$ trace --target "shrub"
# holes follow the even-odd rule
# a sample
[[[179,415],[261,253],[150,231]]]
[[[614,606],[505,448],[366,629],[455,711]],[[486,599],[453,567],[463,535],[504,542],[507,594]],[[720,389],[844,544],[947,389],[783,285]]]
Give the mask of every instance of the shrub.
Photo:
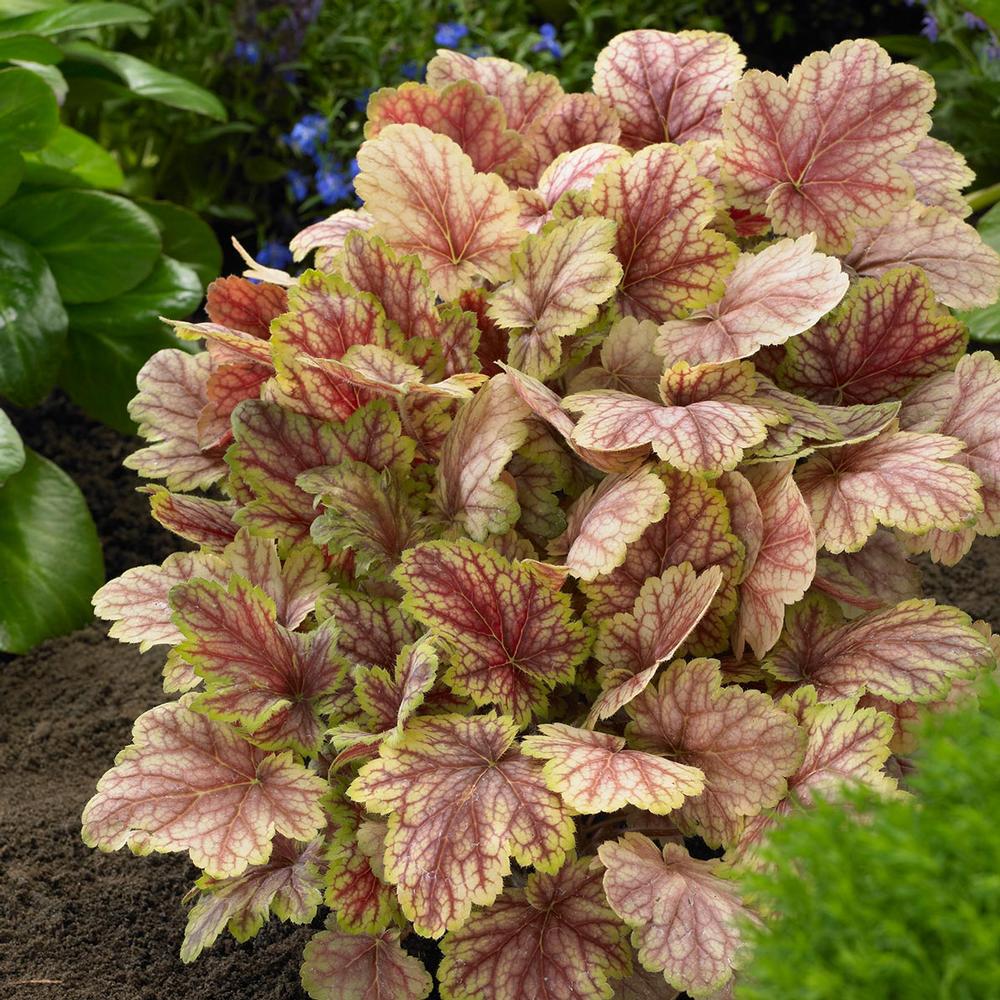
[[[291,249],[317,265],[297,277],[257,264],[209,289],[209,324],[176,324],[181,337],[206,339],[203,354],[162,351],[144,367],[132,411],[149,443],[129,461],[150,479],[154,517],[201,548],[129,572],[97,593],[96,609],[122,641],[169,644],[164,686],[181,697],[148,712],[83,814],[84,840],[103,849],[186,851],[201,869],[182,954],[190,961],[225,929],[249,938],[270,914],[303,923],[330,912],[306,949],[302,983],[313,998],[427,996],[433,981],[409,948],[412,934],[442,940],[437,980],[444,998],[609,997],[613,981],[641,996],[679,989],[698,999],[729,991],[748,908],[739,887],[775,817],[847,778],[891,794],[917,705],[947,705],[995,663],[987,626],[921,596],[912,551],[952,564],[997,522],[999,366],[987,353],[964,357],[965,330],[946,308],[986,305],[998,292],[1000,259],[964,220],[962,158],[927,136],[931,78],[862,40],[813,55],[786,80],[744,69],[738,47],[722,34],[639,31],[617,36],[597,60],[594,93],[565,95],[555,78],[500,60],[441,53],[418,83],[373,94],[356,187],[364,202],[298,234]]]

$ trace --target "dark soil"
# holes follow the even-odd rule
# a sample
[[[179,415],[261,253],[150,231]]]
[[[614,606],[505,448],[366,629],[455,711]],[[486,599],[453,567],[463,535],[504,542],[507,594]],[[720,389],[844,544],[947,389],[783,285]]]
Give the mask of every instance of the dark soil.
[[[177,958],[186,918],[180,901],[197,872],[182,855],[134,858],[127,851],[107,856],[86,848],[79,838],[79,816],[97,781],[129,739],[133,719],[161,701],[162,647],[141,656],[136,649],[107,639],[101,626],[93,625],[70,636],[49,641],[30,654],[0,665],[0,981],[0,1000],[307,1000],[297,981],[301,951],[312,930],[270,921],[255,940],[241,946],[226,934],[190,967]],[[160,561],[175,547],[173,539],[151,522],[145,498],[133,492],[137,480],[119,464],[135,443],[88,421],[61,397],[16,421],[29,444],[59,463],[82,485],[104,542],[109,576],[133,565]],[[982,539],[963,563],[951,570],[927,567],[927,591],[974,614],[1000,624],[1000,540]]]

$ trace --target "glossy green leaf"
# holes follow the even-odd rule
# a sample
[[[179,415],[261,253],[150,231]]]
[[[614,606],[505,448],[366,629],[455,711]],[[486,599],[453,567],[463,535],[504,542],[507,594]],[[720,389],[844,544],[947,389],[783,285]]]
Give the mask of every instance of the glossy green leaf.
[[[0,488],[0,592],[5,596],[0,605],[0,650],[22,654],[49,636],[66,633],[85,624],[91,617],[90,595],[103,581],[103,561],[97,532],[82,494],[65,472],[43,457],[28,449],[23,468]]]
[[[24,160],[17,150],[10,148],[0,148],[0,206],[9,200],[20,186],[24,173]]]
[[[43,149],[28,155],[29,162],[57,168],[71,174],[93,187],[109,189],[120,189],[124,183],[123,174],[115,158],[91,138],[67,126],[61,125]]]
[[[0,394],[23,406],[32,405],[40,401],[53,386],[65,344],[67,319],[53,276],[45,260],[38,252],[14,235],[0,231],[0,316],[4,320],[0,326]]]
[[[19,434],[4,411],[0,409],[0,487],[9,478],[21,470],[25,462],[25,452],[23,443]]]
[[[204,287],[219,276],[222,268],[222,250],[212,228],[194,212],[170,202],[138,198],[137,202],[159,225],[164,255],[194,268]],[[173,316],[174,312],[163,314]]]
[[[0,61],[22,60],[42,64],[56,64],[62,59],[62,53],[59,47],[47,39],[38,35],[30,34],[20,34],[8,37],[0,37]]]
[[[149,275],[160,254],[160,235],[155,222],[148,214],[126,199],[101,192],[85,190],[64,190],[23,196],[0,208],[0,228],[13,232],[36,248],[46,259],[55,277],[63,300],[69,303],[98,302],[117,296],[133,287]]]
[[[67,6],[56,6],[0,21],[0,32],[29,32],[45,36],[52,36],[66,32],[107,26],[144,24],[151,20],[151,15],[140,8],[123,3],[105,2],[78,3]]]
[[[23,150],[40,149],[51,138],[59,124],[59,111],[55,96],[50,88],[39,75],[25,68],[15,67],[0,71],[0,146]]]

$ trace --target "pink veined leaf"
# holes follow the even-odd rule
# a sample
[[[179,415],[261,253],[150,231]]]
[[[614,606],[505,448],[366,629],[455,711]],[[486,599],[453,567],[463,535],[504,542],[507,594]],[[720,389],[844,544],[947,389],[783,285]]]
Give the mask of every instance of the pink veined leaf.
[[[780,344],[810,328],[842,299],[848,288],[849,280],[836,258],[815,252],[816,238],[810,234],[795,240],[784,239],[757,253],[742,253],[733,271],[726,280],[724,296],[685,319],[668,321],[661,326],[656,350],[670,362],[684,360],[691,363],[724,362],[749,357],[762,346]]]
[[[177,337],[183,340],[192,340],[204,339],[206,350],[216,364],[241,363],[245,364],[254,363],[269,365],[271,361],[271,350],[269,342],[269,334],[262,338],[255,334],[215,323],[193,323],[188,321],[166,320]],[[287,294],[287,289],[281,290]]]
[[[605,451],[622,451],[650,444],[658,456],[676,468],[686,472],[715,473],[730,470],[740,463],[745,450],[765,440],[768,427],[787,419],[771,407],[754,401],[757,385],[752,363],[740,362],[692,367],[681,361],[663,373],[658,387],[662,404],[613,390],[598,390],[573,394],[562,401],[565,409],[582,414],[572,433],[573,441],[580,447]]]
[[[920,536],[935,527],[954,531],[972,523],[984,507],[978,491],[980,480],[975,473],[951,460],[963,448],[961,440],[943,435],[890,430],[864,443],[829,449],[815,455],[796,470],[795,479],[812,516],[818,546],[834,553],[858,551],[880,524]]]
[[[723,686],[724,676],[717,660],[696,659],[689,662],[677,661],[662,673],[656,686],[648,688],[627,708],[632,719],[625,731],[630,745],[701,771],[704,776],[704,791],[686,800],[672,817],[680,830],[689,835],[699,835],[714,847],[731,845],[737,841],[746,819],[774,806],[786,794],[786,779],[801,763],[804,739],[794,719],[776,707],[770,695],[734,685]]]
[[[305,946],[301,976],[304,989],[313,1000],[424,1000],[433,990],[433,980],[419,959],[407,954],[399,943],[400,933],[398,929],[385,930],[378,934],[348,934],[338,929],[331,917],[326,929],[315,934]]]
[[[514,453],[527,439],[529,410],[513,387],[509,375],[496,376],[478,391],[475,397],[461,408],[448,433],[441,451],[435,497],[442,514],[448,521],[458,523],[473,540],[482,541],[490,533],[502,533],[514,524],[519,513],[514,488],[504,475],[504,470]]]
[[[753,487],[762,517],[763,528],[757,554],[740,585],[740,598],[734,630],[733,650],[736,656],[742,656],[745,643],[749,645],[758,659],[762,658],[778,640],[783,624],[785,607],[801,599],[813,581],[816,569],[816,538],[809,510],[792,475],[794,463],[770,463],[743,469],[743,475]]]
[[[535,236],[529,236],[511,259],[512,279],[492,293],[488,313],[498,326],[513,331],[509,359],[511,364],[531,376],[542,378],[550,376],[560,364],[561,339],[581,330],[597,318],[600,305],[613,295],[622,275],[622,268],[611,252],[615,237],[614,224],[604,219],[576,219],[562,226],[556,225]]]
[[[969,676],[996,663],[988,642],[974,627],[969,617],[956,608],[937,604],[932,600],[912,599],[842,624],[826,610],[825,602],[811,600],[790,610],[783,638],[765,665],[767,670],[781,681],[794,686],[813,685],[820,700],[827,701],[868,691],[895,702],[908,701],[927,702],[943,697],[954,679]]]
[[[698,768],[675,763],[658,756],[626,748],[626,742],[622,737],[559,724],[541,724],[538,734],[522,739],[521,750],[528,756],[544,760],[543,775],[549,788],[560,795],[575,812],[588,814],[616,812],[630,804],[655,814],[664,815],[676,809],[690,796],[698,795],[704,789],[704,777]]]
[[[883,223],[913,195],[913,182],[899,161],[913,151],[930,127],[928,112],[934,100],[934,82],[928,74],[910,65],[892,63],[888,54],[872,40],[843,41],[828,52],[815,52],[798,65],[786,81],[771,73],[752,70],[744,74],[736,88],[734,99],[723,111],[722,172],[731,202],[738,208],[768,215],[775,233],[794,236],[815,232],[821,249],[840,253],[848,251],[856,227]]]
[[[220,880],[203,877],[196,882],[197,900],[189,913],[180,955],[182,962],[193,962],[204,949],[210,947],[227,928],[237,941],[244,942],[255,936],[272,913],[281,920],[305,925],[314,918],[323,897],[320,853],[322,841],[318,839],[303,844],[278,835],[273,842],[271,856],[265,864],[251,866],[239,876]]]
[[[314,753],[322,742],[327,699],[337,690],[345,668],[336,653],[336,627],[329,621],[310,633],[293,632],[277,623],[274,600],[241,576],[232,576],[227,588],[213,581],[196,580],[175,586],[170,595],[175,624],[185,637],[177,652],[205,679],[206,689],[192,704],[192,708],[224,721],[237,723],[258,744],[269,749],[291,749],[306,754]]]
[[[199,415],[197,428],[199,443],[204,450],[227,447],[232,442],[231,415],[236,406],[245,399],[258,399],[266,383],[275,374],[272,364],[251,363],[220,364],[210,376],[206,386],[206,391],[209,401]]]
[[[923,269],[936,296],[942,303],[957,309],[969,309],[987,306],[996,301],[1000,284],[1000,255],[984,241],[975,229],[942,207],[925,207],[916,201],[894,214],[880,225],[873,224],[858,230],[843,262],[861,276],[880,276],[895,268],[912,265]]]
[[[365,141],[358,153],[359,172],[354,185],[375,220],[374,231],[398,251],[415,254],[427,270],[432,287],[445,299],[454,298],[481,275],[493,281],[503,280],[509,274],[509,257],[525,234],[518,224],[517,202],[498,176],[476,172],[470,159],[455,142],[420,125],[388,125],[376,138]]]
[[[507,127],[505,114],[500,102],[470,80],[459,80],[440,89],[413,82],[407,82],[396,88],[386,88],[376,91],[369,100],[365,138],[373,139],[389,125],[412,123],[452,139],[469,156],[476,171],[482,173],[493,172],[525,151],[524,141],[518,132]]]
[[[633,317],[625,317],[613,325],[601,345],[600,354],[600,366],[587,368],[575,375],[570,384],[570,390],[574,393],[597,389],[612,389],[655,401],[659,399],[659,384],[664,368],[664,362],[653,350],[659,331],[653,322],[646,320],[640,322]]]
[[[561,505],[561,494],[570,488],[574,478],[572,459],[542,421],[538,420],[530,423],[529,437],[512,459],[509,469],[515,480],[520,514],[516,527],[517,531],[538,543],[555,538],[565,530],[567,523],[566,515]]]
[[[354,666],[384,666],[395,663],[405,646],[418,640],[420,631],[401,610],[397,601],[387,598],[329,588],[317,598],[316,617],[321,623],[330,618],[339,630],[338,652]]]
[[[179,536],[202,546],[206,549],[220,551],[234,539],[238,526],[234,520],[237,509],[236,503],[226,500],[213,500],[205,497],[171,492],[159,485],[148,485],[138,489],[150,496],[150,506],[152,517],[168,530]]]
[[[928,136],[921,139],[914,150],[899,161],[914,181],[916,198],[924,205],[941,207],[962,219],[971,213],[972,207],[959,192],[973,182],[976,174],[968,167],[965,157],[946,143]]]
[[[389,815],[384,862],[387,879],[396,885],[403,912],[421,935],[436,937],[465,923],[474,905],[489,906],[503,890],[503,877],[510,873],[510,858],[550,874],[558,870],[573,844],[573,820],[557,796],[546,787],[538,763],[524,756],[515,745],[516,725],[510,718],[491,715],[422,717],[412,721],[400,745],[380,747],[380,758],[364,765],[348,793],[371,812]]]
[[[708,610],[687,640],[687,649],[700,654],[720,652],[729,644],[729,629],[737,598],[736,586],[743,568],[744,552],[737,520],[730,526],[730,517],[734,509],[718,487],[726,481],[728,474],[712,485],[702,478],[670,470],[660,470],[670,504],[664,517],[648,527],[640,538],[629,546],[623,563],[611,573],[581,584],[581,588],[588,599],[588,616],[598,620],[610,617],[617,612],[630,612],[647,578],[660,576],[670,566],[690,562],[697,572],[716,564],[722,571],[722,582]],[[752,489],[747,483],[746,488],[756,505]]]
[[[616,252],[625,272],[618,300],[623,313],[660,322],[677,318],[692,309],[700,308],[722,293],[722,280],[733,269],[739,250],[721,234],[707,228],[715,216],[714,189],[709,181],[698,176],[693,160],[676,146],[656,145],[611,163],[595,180],[591,189],[591,213],[603,216],[617,223]]]
[[[214,879],[239,876],[251,865],[267,863],[275,834],[306,842],[314,838],[326,822],[320,802],[328,782],[296,762],[290,752],[271,754],[254,747],[230,726],[190,710],[191,694],[178,701],[164,704],[141,715],[133,727],[133,744],[118,754],[115,766],[103,776],[83,813],[83,839],[89,846],[112,852],[127,844],[137,853],[188,851],[192,861]]]
[[[703,861],[692,859],[683,845],[668,843],[661,852],[654,842],[640,833],[626,833],[620,840],[604,842],[597,851],[605,868],[604,889],[610,906],[632,929],[632,942],[645,969],[663,972],[666,982],[696,998],[707,998],[731,978],[741,943],[739,924],[752,916],[741,901],[736,882],[722,876],[727,867],[719,860]]]
[[[906,400],[901,416],[901,425],[908,430],[937,432],[955,437],[965,443],[965,449],[954,456],[952,460],[971,469],[980,478],[983,509],[972,528],[950,533],[934,530],[920,540],[937,560],[951,566],[967,552],[976,533],[992,536],[1000,534],[1000,398],[1000,365],[989,352],[981,351],[961,359],[955,371],[937,376],[916,389]]]
[[[443,995],[453,998],[489,997],[494,1000],[565,1000],[570,997],[609,997],[609,980],[627,975],[631,964],[626,930],[605,900],[600,873],[592,870],[591,859],[569,859],[556,874],[531,873],[524,888],[508,888],[491,907],[472,916],[462,927],[449,933],[442,942],[443,960],[438,973]]]
[[[919,569],[908,560],[906,551],[900,539],[887,529],[880,529],[855,553],[844,553],[821,560],[817,568],[817,576],[814,584],[818,589],[826,591],[822,582],[831,561],[857,588],[858,584],[881,605],[894,604],[913,597],[919,597],[922,592]],[[961,535],[962,531],[951,534]]]
[[[763,541],[764,529],[763,516],[754,487],[743,474],[734,470],[723,474],[715,481],[715,485],[722,495],[729,514],[729,525],[732,533],[743,545],[744,557],[739,568],[738,583],[746,578],[755,563]]]
[[[583,580],[592,580],[613,570],[625,560],[628,546],[639,538],[649,525],[659,521],[667,511],[669,501],[662,479],[646,467],[630,473],[608,476],[598,484],[587,489],[577,500],[569,511],[567,529],[549,544],[549,555],[564,558],[564,563],[572,574]]]
[[[255,284],[236,275],[214,280],[207,288],[205,308],[211,323],[247,333],[264,340],[269,338],[271,321],[287,309],[287,290],[280,286],[263,283]]]
[[[722,569],[713,565],[697,575],[689,562],[678,566],[670,566],[661,576],[649,578],[643,585],[630,613],[619,613],[600,623],[594,654],[602,666],[600,676],[602,691],[591,707],[585,724],[592,729],[598,720],[608,718],[645,690],[661,664],[675,654],[707,611],[722,581]]]
[[[140,436],[151,443],[127,457],[123,463],[146,478],[164,479],[170,490],[186,491],[211,485],[223,477],[225,470],[220,451],[202,451],[198,433],[198,416],[208,402],[206,385],[214,366],[209,353],[193,355],[181,350],[168,349],[156,352],[137,374],[138,395],[129,403],[129,415],[138,424]]]
[[[618,113],[622,128],[622,144],[632,149],[658,143],[717,138],[721,133],[721,109],[731,97],[745,65],[745,59],[732,39],[721,33],[698,31],[666,32],[646,29],[630,31],[615,36],[599,54],[595,66],[593,84],[595,93],[605,98]]]
[[[342,209],[327,218],[305,228],[292,238],[290,245],[294,262],[302,261],[312,250],[318,250],[330,259],[342,250],[347,236],[353,231],[370,229],[374,223],[374,219],[363,209]],[[327,269],[323,260],[317,259],[316,265],[322,270]]]
[[[921,270],[911,267],[887,272],[880,278],[863,279],[852,287],[838,310],[788,344],[786,358],[777,372],[780,384],[821,403],[845,404],[872,403],[901,398],[920,381],[953,367],[964,351],[966,336],[963,324],[937,303]]]
[[[444,679],[457,693],[469,695],[477,705],[496,704],[523,724],[546,705],[547,693],[557,682],[573,680],[576,667],[585,660],[589,644],[587,629],[573,619],[568,596],[559,592],[559,584],[534,569],[530,562],[509,560],[491,549],[468,540],[428,542],[406,552],[394,577],[406,593],[402,608],[450,645],[454,653]]]

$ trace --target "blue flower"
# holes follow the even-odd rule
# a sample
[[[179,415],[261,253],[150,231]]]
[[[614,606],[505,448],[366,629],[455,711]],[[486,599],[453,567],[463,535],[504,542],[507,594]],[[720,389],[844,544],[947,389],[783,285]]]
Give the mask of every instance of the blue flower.
[[[932,43],[937,41],[939,36],[939,27],[937,19],[933,13],[929,12],[923,16],[922,23],[921,34],[928,38]]]
[[[1000,42],[998,42],[997,36],[991,32],[990,36],[990,40],[985,50],[985,54],[989,60],[1000,60]]]
[[[283,269],[292,263],[292,254],[287,246],[276,240],[269,240],[260,247],[257,256],[258,262],[265,266]]]
[[[988,27],[985,21],[980,17],[969,11],[963,12],[963,18],[967,27],[971,30],[987,31]]]
[[[468,35],[469,31],[468,27],[459,22],[438,23],[434,38],[436,44],[451,48],[458,45],[461,40]]]
[[[318,169],[315,176],[316,190],[324,204],[333,205],[350,197],[353,192],[353,184],[343,168],[333,164],[329,164]]]
[[[329,123],[324,115],[316,113],[306,115],[295,124],[286,139],[289,145],[299,153],[305,155],[314,155],[320,146],[326,143],[329,135]]]
[[[289,170],[286,175],[292,195],[294,200],[300,202],[304,200],[308,197],[310,184],[308,176],[300,171],[294,170]]]
[[[425,65],[414,60],[409,60],[402,65],[400,72],[403,77],[410,80],[422,80],[425,72]]]
[[[359,96],[354,99],[354,105],[356,110],[361,113],[366,113],[368,102],[370,97],[375,91],[376,88],[372,87],[368,87],[363,90]]]
[[[256,42],[239,39],[235,41],[233,53],[236,59],[251,65],[257,65],[260,59],[260,53],[259,48]]]
[[[467,53],[471,58],[476,59],[489,55],[489,50],[487,47],[480,45],[476,45],[469,48]]]
[[[360,172],[360,167],[355,156],[355,158],[350,159],[348,166],[348,176],[352,181]]]
[[[557,39],[556,27],[550,23],[545,23],[539,28],[540,40],[532,46],[532,51],[539,52],[545,51],[551,53],[555,59],[562,59],[562,49],[560,44]]]

